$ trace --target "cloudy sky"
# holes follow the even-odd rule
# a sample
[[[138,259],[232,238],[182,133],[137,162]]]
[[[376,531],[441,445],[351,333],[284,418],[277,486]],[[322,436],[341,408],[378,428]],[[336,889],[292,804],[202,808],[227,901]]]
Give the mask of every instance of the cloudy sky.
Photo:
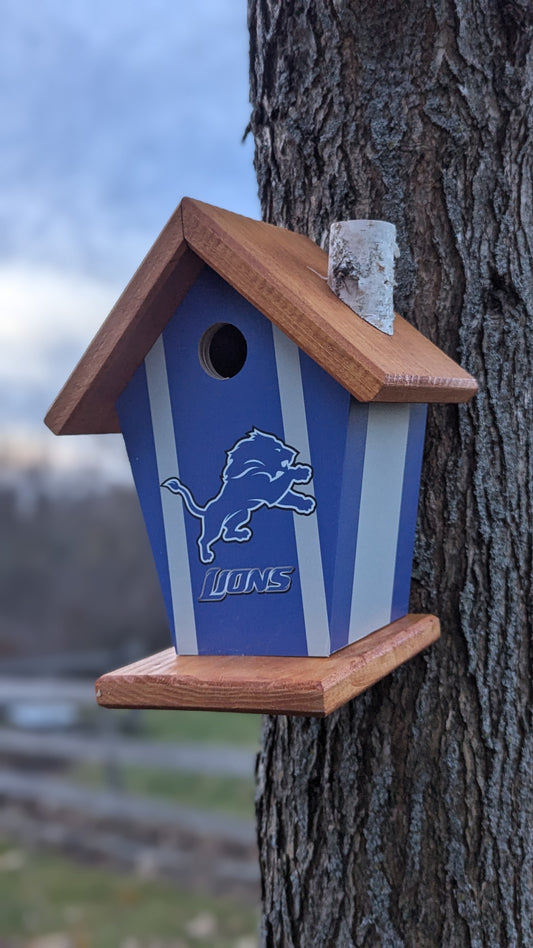
[[[38,0],[0,0],[2,31],[0,35],[0,307],[0,430],[4,439],[23,436],[41,444],[42,417],[48,405],[182,196],[190,195],[254,217],[259,217],[250,141],[240,143],[249,118],[246,0],[198,0],[193,4],[164,0]],[[60,450],[46,440],[48,451]]]

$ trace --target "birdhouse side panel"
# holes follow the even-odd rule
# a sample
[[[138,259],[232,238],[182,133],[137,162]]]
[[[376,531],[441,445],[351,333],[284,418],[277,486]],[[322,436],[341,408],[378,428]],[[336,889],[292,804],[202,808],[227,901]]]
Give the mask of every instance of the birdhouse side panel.
[[[305,399],[310,451],[314,464],[314,482],[317,499],[317,518],[319,526],[323,569],[331,637],[331,651],[347,645],[359,506],[361,490],[368,409],[367,405],[355,402],[346,390],[300,350],[300,360]]]
[[[374,404],[369,406],[357,533],[348,639],[349,644],[407,613],[416,516],[425,415],[425,406],[402,404],[390,405]]]
[[[336,552],[333,568],[333,603],[331,623],[331,636],[332,652],[344,647],[349,643],[350,627],[359,520],[361,506],[369,408],[367,404],[360,403],[352,398],[349,407],[342,472],[342,492],[339,505],[340,511]]]
[[[406,615],[409,610],[409,600],[420,485],[427,414],[427,405],[423,404],[410,404],[408,437],[406,451],[401,503],[391,615],[391,622]]]

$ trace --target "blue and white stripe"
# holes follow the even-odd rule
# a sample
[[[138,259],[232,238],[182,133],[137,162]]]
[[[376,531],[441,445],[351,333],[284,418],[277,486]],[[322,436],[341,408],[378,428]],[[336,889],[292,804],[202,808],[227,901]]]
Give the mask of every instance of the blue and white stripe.
[[[348,641],[352,642],[389,623],[391,619],[404,473],[409,429],[410,406],[406,404],[380,405],[369,405],[354,568]]]
[[[163,489],[161,498],[171,592],[177,653],[197,654],[198,650],[185,527],[185,513],[181,504],[176,504],[171,494]],[[172,409],[169,391],[164,339],[161,335],[145,358],[146,376],[159,483],[172,476],[179,476],[179,467],[175,440]]]
[[[307,645],[309,655],[321,656],[330,655],[330,636],[317,516],[303,516],[293,513]],[[274,345],[285,441],[292,446],[297,446],[302,458],[314,465],[310,453],[304,396],[298,348],[282,331],[273,325]],[[315,494],[314,485],[312,480],[306,487],[306,492]]]

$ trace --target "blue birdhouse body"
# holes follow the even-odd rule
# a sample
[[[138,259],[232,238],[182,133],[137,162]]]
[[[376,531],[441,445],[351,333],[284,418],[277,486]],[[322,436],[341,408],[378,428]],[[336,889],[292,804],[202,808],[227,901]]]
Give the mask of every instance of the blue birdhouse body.
[[[407,613],[426,406],[410,404],[363,405],[210,268],[205,268],[117,401],[117,409],[159,575],[176,649],[181,654],[327,655]],[[218,377],[213,362],[225,369],[235,351],[235,338],[240,345],[239,368],[231,377]],[[221,340],[211,360],[208,347],[217,346],[217,335]]]
[[[46,422],[56,434],[123,432],[159,575],[177,652],[182,655],[326,656],[407,614],[427,402],[462,402],[476,392],[475,380],[398,315],[393,336],[387,336],[357,317],[326,284],[327,255],[306,237],[185,198],[152,248],[49,411]]]

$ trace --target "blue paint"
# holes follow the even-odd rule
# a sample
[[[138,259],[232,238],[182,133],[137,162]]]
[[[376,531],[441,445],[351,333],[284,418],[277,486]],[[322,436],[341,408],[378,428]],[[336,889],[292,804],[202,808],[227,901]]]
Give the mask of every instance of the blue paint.
[[[172,526],[172,503],[161,506],[161,491],[170,490],[177,509],[183,512],[186,537],[182,567],[190,579],[199,654],[226,654],[305,655],[308,651],[299,571],[309,560],[299,562],[295,526],[304,516],[315,517],[318,530],[314,563],[322,564],[326,604],[323,622],[333,652],[348,644],[369,406],[358,402],[303,352],[298,353],[305,411],[291,415],[290,431],[303,430],[300,444],[288,445],[298,453],[307,442],[310,457],[302,453],[286,462],[303,470],[305,465],[313,466],[313,483],[295,482],[290,490],[296,492],[295,511],[284,508],[282,498],[265,504],[265,490],[246,507],[248,466],[243,480],[244,516],[226,519],[207,546],[197,546],[206,505],[216,514],[228,453],[250,443],[249,433],[255,428],[264,434],[256,441],[262,452],[269,437],[272,449],[288,450],[282,413],[288,409],[281,404],[272,323],[206,266],[162,334],[172,415],[169,431],[174,433],[178,470],[158,471],[145,367],[141,366],[116,404],[171,624],[173,612],[179,617],[179,603],[173,611],[165,534]],[[392,620],[407,612],[426,407],[417,405],[410,408],[405,469],[403,475],[393,589],[382,591],[388,612],[392,598]],[[216,323],[231,323],[241,331],[247,342],[247,358],[241,371],[227,380],[213,378],[203,369],[198,352],[203,333]],[[253,485],[268,484],[259,472],[265,456],[254,458]],[[298,511],[314,494],[317,510]],[[318,614],[307,592],[308,616]],[[286,467],[267,482],[287,476]],[[245,534],[232,534],[232,526]],[[302,543],[299,556],[306,557]],[[167,489],[160,485],[170,478]]]
[[[391,617],[391,622],[408,613],[410,587],[420,481],[427,410],[426,404],[411,404],[406,457],[404,473],[394,581]]]
[[[350,402],[350,394],[304,353],[300,351],[300,361],[305,401],[310,451],[314,466],[314,485],[318,502],[317,509],[327,606],[331,630],[335,576],[335,563],[337,551],[340,515],[341,473],[344,463]]]
[[[332,651],[336,651],[348,644],[357,538],[368,416],[368,405],[359,403],[352,399],[347,428],[343,464],[340,470],[341,486],[340,509],[342,513],[339,523],[337,549],[333,567],[334,573],[334,609],[332,617]]]
[[[255,427],[272,434],[283,434],[283,426],[277,385],[271,324],[216,274],[206,267],[163,333],[181,481],[191,489],[197,502],[203,505],[217,494],[221,486],[221,473],[226,462],[226,452]],[[290,591],[277,594],[230,596],[219,602],[199,602],[208,566],[200,561],[196,546],[201,522],[187,513],[185,520],[200,654],[306,654],[306,643],[292,514],[288,511],[262,508],[254,513],[250,525],[254,536],[246,543],[217,541],[213,546],[216,567],[230,570],[277,567],[295,567]],[[222,380],[211,378],[202,367],[198,357],[198,347],[203,334],[214,322],[229,322],[241,330],[247,342],[247,357],[243,369],[231,379]],[[231,630],[231,641],[228,645],[228,630]]]

